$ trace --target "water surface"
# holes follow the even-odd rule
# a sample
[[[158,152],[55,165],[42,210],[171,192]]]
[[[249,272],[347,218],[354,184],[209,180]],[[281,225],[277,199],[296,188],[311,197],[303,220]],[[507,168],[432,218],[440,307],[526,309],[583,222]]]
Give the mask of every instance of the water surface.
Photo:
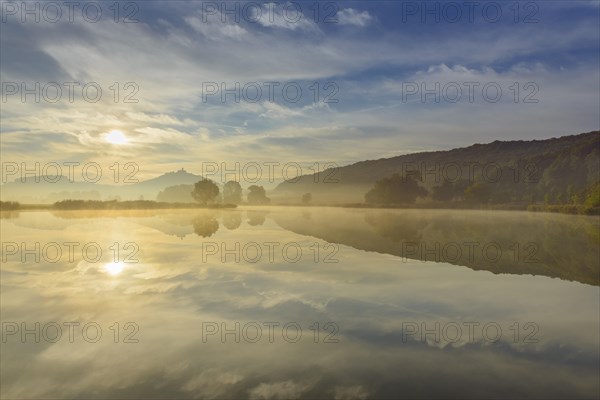
[[[461,398],[597,398],[599,394],[600,259],[599,218],[510,212],[336,209],[272,207],[234,210],[91,211],[2,213],[1,317],[2,321],[1,394],[3,398],[426,398],[436,397]]]

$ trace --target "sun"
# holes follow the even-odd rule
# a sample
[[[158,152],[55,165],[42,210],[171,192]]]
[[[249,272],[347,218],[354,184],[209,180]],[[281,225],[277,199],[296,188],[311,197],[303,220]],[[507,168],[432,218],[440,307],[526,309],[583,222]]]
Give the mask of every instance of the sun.
[[[124,267],[123,263],[121,262],[112,262],[104,265],[104,271],[110,275],[115,276],[119,274],[123,271]]]
[[[123,132],[119,130],[113,130],[106,134],[105,136],[105,140],[109,143],[116,145],[121,145],[129,143],[127,138]]]

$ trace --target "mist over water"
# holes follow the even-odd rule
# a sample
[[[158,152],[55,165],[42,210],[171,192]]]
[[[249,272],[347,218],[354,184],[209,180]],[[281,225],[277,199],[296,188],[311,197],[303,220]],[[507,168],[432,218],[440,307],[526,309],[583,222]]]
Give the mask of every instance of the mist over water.
[[[446,397],[593,398],[598,394],[599,355],[599,219],[595,217],[480,211],[366,210],[311,207],[251,207],[234,210],[155,210],[2,212],[1,314],[2,318],[1,394],[3,398],[194,398],[351,398]]]

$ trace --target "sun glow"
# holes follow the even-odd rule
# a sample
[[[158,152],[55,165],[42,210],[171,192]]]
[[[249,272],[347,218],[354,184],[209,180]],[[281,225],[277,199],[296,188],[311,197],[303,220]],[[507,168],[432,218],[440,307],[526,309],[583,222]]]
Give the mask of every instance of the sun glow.
[[[129,143],[127,138],[123,132],[119,130],[112,130],[105,136],[105,140],[109,143],[116,145],[120,145]]]
[[[104,265],[104,271],[110,275],[115,276],[119,274],[123,271],[124,267],[123,263],[121,262],[112,262]]]

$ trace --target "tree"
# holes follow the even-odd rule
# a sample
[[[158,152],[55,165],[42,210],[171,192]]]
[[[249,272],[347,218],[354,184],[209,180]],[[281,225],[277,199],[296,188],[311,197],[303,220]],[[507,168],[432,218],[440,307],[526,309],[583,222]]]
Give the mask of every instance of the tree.
[[[459,180],[453,183],[455,199],[456,198],[460,200],[464,200],[466,188],[470,185],[469,181],[465,179],[459,179]]]
[[[195,186],[183,184],[181,185],[170,186],[166,188],[157,195],[157,201],[161,202],[178,203],[190,203],[194,201],[194,199],[191,194]]]
[[[491,192],[489,198],[489,202],[497,204],[510,203],[511,201],[511,196],[510,192],[506,191],[498,190]],[[531,204],[535,204],[535,196],[530,192],[527,196],[527,201]]]
[[[475,183],[466,189],[465,190],[465,196],[466,200],[475,203],[488,203],[491,195],[489,188],[481,183]]]
[[[579,204],[581,203],[579,194],[576,193],[571,196],[571,200],[572,204]]]
[[[312,194],[310,193],[306,193],[302,196],[301,200],[303,204],[309,204],[311,202],[312,198]]]
[[[240,204],[242,201],[242,187],[238,182],[234,181],[228,181],[223,188],[223,202],[229,204]]]
[[[544,204],[548,205],[549,204],[551,203],[551,197],[549,193],[546,193],[544,196]]]
[[[210,202],[214,200],[219,194],[219,189],[217,185],[212,181],[208,179],[204,179],[196,183],[195,183],[193,191],[191,193],[192,197],[203,205],[205,205]]]
[[[378,204],[411,204],[415,202],[418,197],[423,197],[427,195],[428,191],[419,185],[415,177],[411,176],[403,177],[398,174],[394,174],[390,177],[384,178],[376,182],[373,188],[365,194],[365,199],[367,203]]]
[[[249,192],[247,198],[249,204],[259,205],[270,204],[270,199],[266,195],[266,190],[261,186],[253,185],[248,188]]]
[[[439,186],[435,186],[432,188],[432,192],[431,196],[433,200],[443,202],[448,202],[452,200],[455,196],[455,189],[453,184],[446,180]]]
[[[573,201],[573,197],[575,193],[573,186],[574,185],[568,185],[567,189],[566,198],[566,203],[569,204],[575,203]]]
[[[587,207],[600,207],[600,183],[596,183],[596,184],[589,188],[588,188],[584,203]]]
[[[17,202],[10,201],[6,202],[0,201],[0,209],[3,210],[17,210],[20,208],[20,204]]]

